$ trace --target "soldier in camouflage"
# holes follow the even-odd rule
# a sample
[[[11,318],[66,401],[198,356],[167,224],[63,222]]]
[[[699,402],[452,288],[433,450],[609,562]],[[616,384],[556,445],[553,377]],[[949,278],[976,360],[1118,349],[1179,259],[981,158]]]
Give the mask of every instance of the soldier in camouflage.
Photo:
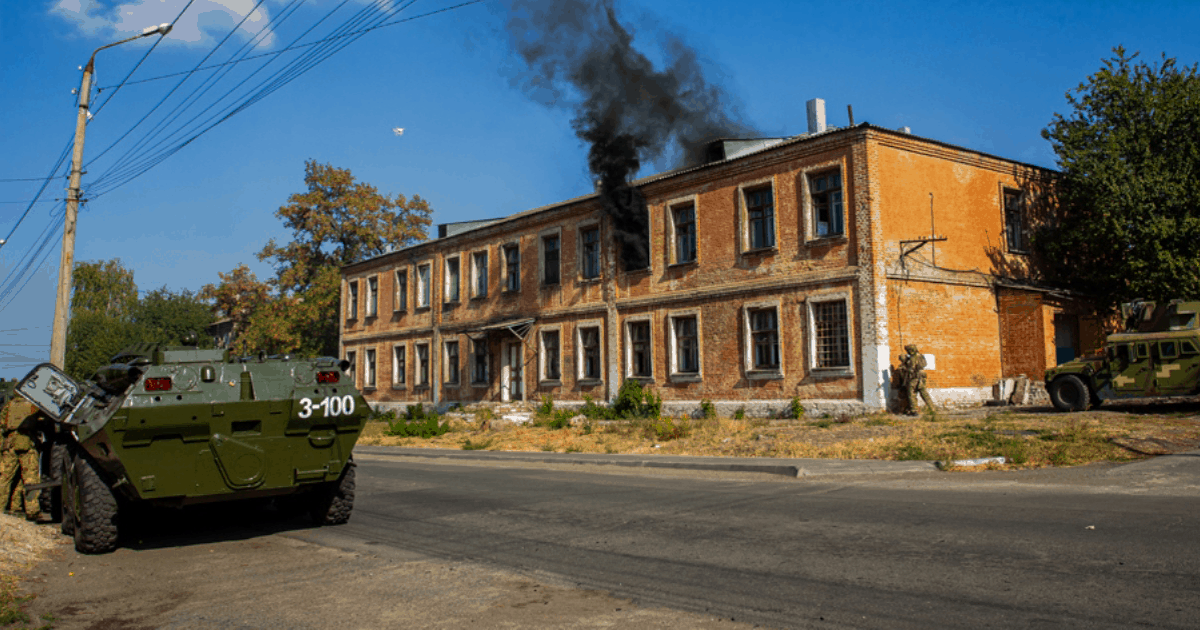
[[[905,395],[902,412],[908,415],[917,415],[917,407],[916,398],[918,394],[932,413],[935,408],[925,386],[926,378],[924,370],[928,363],[915,345],[906,345],[905,353],[898,357],[900,365],[897,372],[901,385],[904,389]]]
[[[36,521],[40,514],[39,491],[33,491],[26,497],[25,486],[40,483],[39,456],[34,439],[42,414],[33,404],[19,396],[15,396],[0,409],[0,430],[3,434],[3,442],[0,451],[0,490],[3,494],[6,511],[17,512],[23,511],[28,519]]]

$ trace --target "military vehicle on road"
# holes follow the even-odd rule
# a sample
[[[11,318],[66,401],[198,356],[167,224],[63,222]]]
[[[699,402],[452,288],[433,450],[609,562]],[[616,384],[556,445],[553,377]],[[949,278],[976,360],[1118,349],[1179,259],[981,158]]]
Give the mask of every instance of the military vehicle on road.
[[[349,364],[330,358],[295,360],[287,356],[238,358],[226,351],[141,343],[123,351],[89,381],[77,382],[50,364],[39,365],[17,384],[17,392],[35,404],[53,421],[43,453],[56,500],[51,502],[61,514],[63,532],[73,536],[77,551],[102,554],[117,547],[122,508],[139,503],[173,506],[256,498],[274,498],[306,507],[317,524],[335,524],[347,521],[353,507],[355,479],[351,453],[370,409],[344,371]]]
[[[1125,324],[1122,332],[1109,335],[1101,352],[1095,355],[1076,359],[1046,371],[1045,384],[1054,406],[1061,411],[1081,411],[1100,404],[1103,400],[1169,396],[1191,396],[1200,393],[1200,302],[1175,300],[1165,304],[1141,301],[1122,305],[1122,314]]]

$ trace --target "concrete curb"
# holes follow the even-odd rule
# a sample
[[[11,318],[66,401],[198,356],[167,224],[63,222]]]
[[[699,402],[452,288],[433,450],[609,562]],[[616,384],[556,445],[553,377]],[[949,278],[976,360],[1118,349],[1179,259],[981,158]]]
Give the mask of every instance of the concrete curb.
[[[591,465],[727,472],[740,472],[779,475],[790,477],[814,477],[834,475],[882,475],[921,472],[934,472],[938,470],[933,461],[914,461],[754,458],[697,457],[664,455],[618,455],[583,453],[558,453],[495,451],[469,451],[431,448],[411,448],[357,445],[354,450],[359,454],[388,457],[526,463]]]

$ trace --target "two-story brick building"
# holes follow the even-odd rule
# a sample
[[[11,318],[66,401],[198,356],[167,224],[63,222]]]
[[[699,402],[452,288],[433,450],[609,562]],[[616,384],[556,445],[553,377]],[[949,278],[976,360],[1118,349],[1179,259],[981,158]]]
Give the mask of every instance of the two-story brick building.
[[[1030,231],[1052,211],[1053,172],[906,133],[863,124],[787,138],[713,143],[710,163],[635,181],[648,206],[649,268],[627,271],[613,252],[614,221],[594,194],[495,220],[440,226],[437,238],[343,268],[341,345],[368,400],[377,405],[494,401],[611,399],[624,379],[639,378],[661,395],[670,410],[691,411],[704,399],[768,413],[798,396],[809,409],[882,409],[891,397],[890,374],[904,345],[916,343],[929,358],[928,384],[935,401],[954,406],[990,399],[992,383],[1022,373],[1037,382],[1046,367],[1089,346],[1099,333],[1069,296],[1037,286],[1037,269],[1027,250]]]

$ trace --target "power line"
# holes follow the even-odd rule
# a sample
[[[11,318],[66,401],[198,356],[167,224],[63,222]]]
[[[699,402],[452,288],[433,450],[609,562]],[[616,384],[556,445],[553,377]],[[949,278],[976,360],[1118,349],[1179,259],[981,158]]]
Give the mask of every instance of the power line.
[[[51,180],[57,178],[54,176],[49,177],[33,178],[6,178],[0,179],[0,182],[34,182]]]
[[[91,113],[94,118],[116,95],[123,86],[127,83],[129,79],[163,40],[165,36],[156,38],[153,44],[138,62],[100,105]],[[170,23],[173,28],[176,23],[193,3],[196,0],[190,0]],[[108,88],[101,88],[96,91],[98,95],[102,90]]]
[[[130,82],[126,85],[133,85],[165,79],[198,71],[213,69],[229,65],[233,65],[266,57],[273,57],[290,51],[313,46],[336,39],[351,37],[378,29],[408,22],[479,3],[484,0],[472,0],[463,3],[390,22],[361,30],[334,36],[330,36],[320,40],[290,46],[279,50],[246,57],[236,60],[205,66],[191,70],[177,72]]]

